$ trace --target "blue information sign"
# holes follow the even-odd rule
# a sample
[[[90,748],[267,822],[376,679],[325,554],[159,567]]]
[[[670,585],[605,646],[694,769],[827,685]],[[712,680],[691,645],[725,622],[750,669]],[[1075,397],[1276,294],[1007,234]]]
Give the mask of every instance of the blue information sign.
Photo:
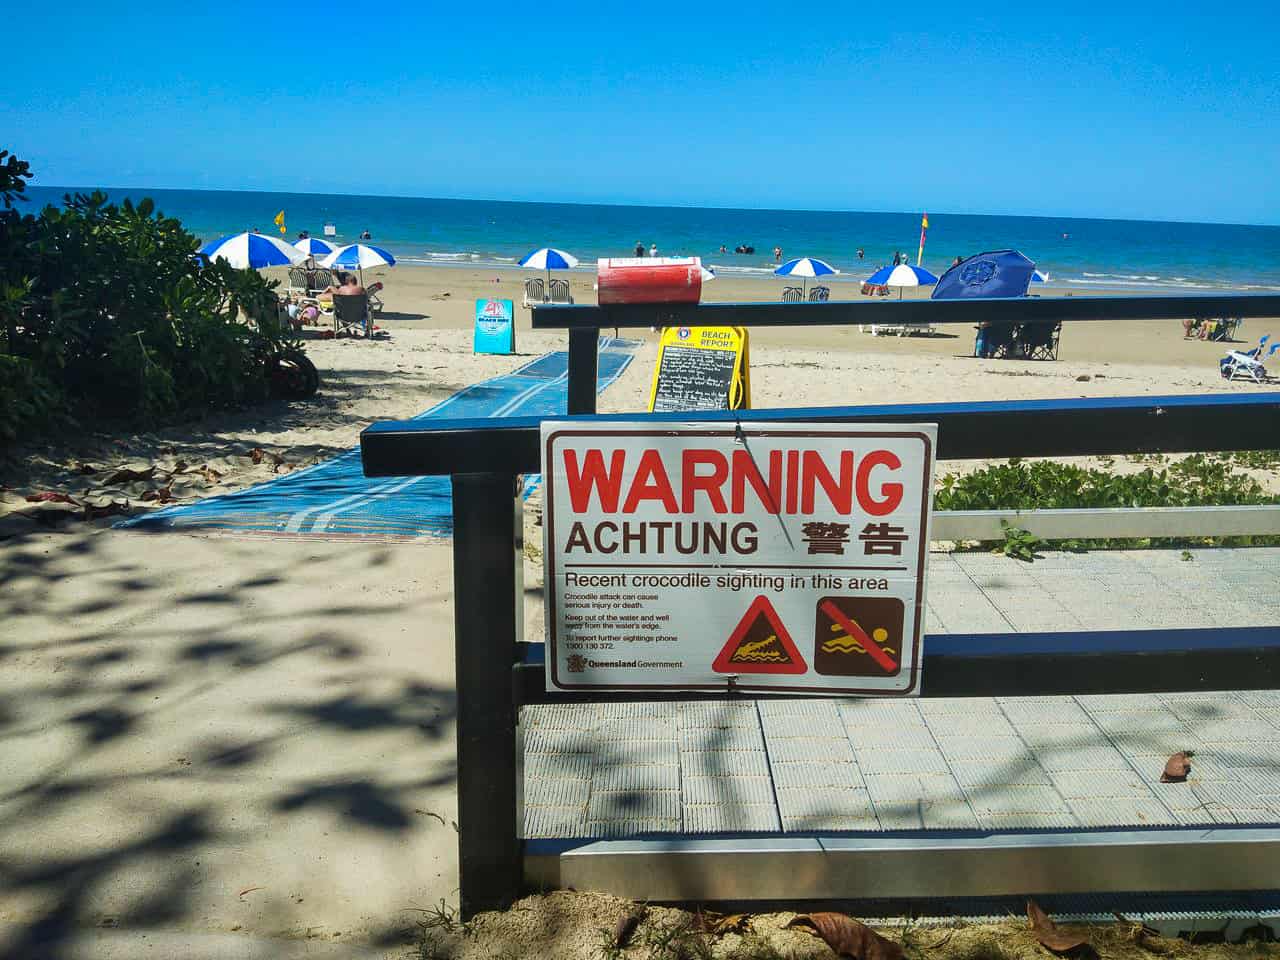
[[[515,336],[513,316],[513,300],[477,299],[476,304],[474,340],[474,352],[484,354],[511,354],[515,352]]]

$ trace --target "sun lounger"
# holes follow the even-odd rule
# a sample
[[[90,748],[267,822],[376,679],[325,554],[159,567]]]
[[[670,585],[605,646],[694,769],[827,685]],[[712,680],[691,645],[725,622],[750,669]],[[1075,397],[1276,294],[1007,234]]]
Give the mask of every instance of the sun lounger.
[[[1247,378],[1256,383],[1262,383],[1269,377],[1264,364],[1280,349],[1280,340],[1272,344],[1269,349],[1264,349],[1271,335],[1266,335],[1261,339],[1257,348],[1246,353],[1233,351],[1220,361],[1220,371],[1223,377],[1230,380]]]
[[[538,277],[528,278],[524,281],[524,290],[523,307],[528,308],[534,305],[539,305],[546,302],[546,297],[544,291],[544,282],[542,278]]]
[[[782,302],[802,302],[804,298],[803,292],[801,288],[792,286],[786,286],[782,292]]]
[[[553,278],[550,283],[549,292],[549,303],[570,304],[574,302],[570,292],[569,282],[565,280]]]
[[[368,298],[366,294],[333,294],[334,314],[334,332],[336,337],[345,332],[354,333],[357,329],[366,336],[370,335],[370,318]]]

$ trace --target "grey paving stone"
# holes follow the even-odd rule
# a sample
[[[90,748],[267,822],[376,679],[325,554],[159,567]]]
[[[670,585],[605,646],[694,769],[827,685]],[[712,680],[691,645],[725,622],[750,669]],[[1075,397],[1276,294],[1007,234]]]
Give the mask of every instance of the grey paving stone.
[[[596,749],[597,741],[589,730],[534,727],[528,731],[524,738],[524,748],[526,753],[570,754],[575,753],[590,754]]]
[[[1006,786],[1052,786],[1053,782],[1031,754],[1027,753],[1023,757],[1011,762],[975,761],[952,765],[955,778],[967,791],[997,789]]]
[[[673,702],[652,702],[604,702],[597,704],[601,719],[630,719],[643,718],[672,720],[677,712],[677,704]]]
[[[669,819],[679,823],[681,814],[681,800],[679,790],[609,791],[594,789],[591,795],[587,811],[588,821],[643,819]]]
[[[821,762],[771,762],[771,768],[774,783],[778,789],[789,788],[818,788],[837,787],[850,788],[861,787],[862,781],[858,767],[850,762],[843,763]]]
[[[1047,815],[1067,812],[1066,803],[1052,786],[1018,785],[1001,785],[990,789],[976,788],[966,788],[965,792],[970,805],[981,821],[985,821],[988,817],[1021,814]]]
[[[681,751],[746,750],[764,750],[764,737],[757,725],[749,727],[733,727],[699,728],[682,731],[679,738]]]
[[[766,804],[687,804],[684,810],[683,827],[685,833],[779,832],[782,827],[772,799]]]
[[[681,832],[682,822],[681,817],[666,817],[652,818],[630,817],[611,819],[589,819],[586,823],[582,835],[594,838],[628,838],[658,833],[664,834]]]
[[[965,794],[959,783],[949,774],[903,773],[899,774],[867,774],[864,778],[867,790],[877,808],[883,804],[952,801],[966,803]]]
[[[520,724],[528,729],[535,728],[574,730],[590,730],[595,726],[599,713],[596,704],[540,704],[523,707],[520,714]]]
[[[943,753],[935,748],[922,750],[912,749],[858,749],[857,754],[859,768],[866,777],[875,774],[944,774],[950,776],[951,769]]]
[[[772,780],[767,776],[736,776],[726,777],[686,776],[681,784],[685,804],[712,804],[737,805],[762,803],[772,807],[774,802],[774,789]]]
[[[822,788],[804,787],[785,788],[779,787],[776,791],[781,817],[784,823],[797,818],[834,817],[875,818],[869,795],[865,789],[856,789],[829,787]]]
[[[1040,743],[1033,746],[1038,764],[1048,772],[1088,772],[1103,775],[1116,772],[1127,772],[1132,769],[1128,760],[1120,753],[1109,746],[1081,746],[1076,744],[1058,745]]]
[[[534,782],[546,779],[558,779],[590,781],[595,758],[590,754],[539,754],[526,751],[524,759],[524,772],[526,781]]]
[[[923,724],[897,727],[890,726],[876,727],[869,725],[846,726],[849,741],[860,755],[865,749],[880,751],[897,749],[910,750],[936,750],[936,742],[930,729]]]
[[[543,779],[535,782],[526,788],[525,801],[526,805],[556,806],[576,806],[585,810],[593,784],[588,780],[564,779]]]
[[[769,776],[769,765],[768,758],[764,750],[757,751],[681,751],[678,757],[684,777],[701,776],[729,777],[740,776]]]
[[[537,806],[526,804],[524,811],[524,836],[528,838],[569,838],[590,836],[585,815],[585,806],[556,807],[552,806]]]
[[[1087,827],[1132,826],[1136,827],[1173,825],[1178,822],[1161,802],[1148,798],[1111,797],[1106,799],[1073,798],[1068,800],[1068,806],[1081,825]]]
[[[598,764],[593,768],[591,785],[594,791],[675,790],[680,789],[680,767],[676,764]]]
[[[704,730],[724,728],[736,728],[759,729],[758,711],[753,703],[743,703],[704,701],[679,702],[677,717],[681,732],[694,732]]]
[[[1145,799],[1150,797],[1150,787],[1135,772],[1114,769],[1102,771],[1055,771],[1050,774],[1051,782],[1061,796],[1068,800]]]
[[[596,739],[597,763],[641,765],[649,764],[674,765],[678,763],[679,751],[675,740],[619,740],[610,742],[602,739]]]

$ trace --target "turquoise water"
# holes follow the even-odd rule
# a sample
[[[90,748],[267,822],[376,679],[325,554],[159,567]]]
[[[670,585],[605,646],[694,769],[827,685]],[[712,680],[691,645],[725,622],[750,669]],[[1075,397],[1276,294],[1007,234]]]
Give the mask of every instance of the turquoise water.
[[[404,264],[511,265],[536,246],[553,245],[575,254],[591,269],[597,257],[631,255],[637,241],[657,244],[662,255],[697,255],[719,271],[764,275],[772,272],[772,247],[781,245],[785,256],[815,256],[829,261],[852,280],[860,280],[891,259],[895,250],[917,252],[920,213],[875,213],[588,205],[246,192],[109,190],[113,198],[152,196],[165,213],[178,217],[202,240],[248,229],[273,230],[272,217],[284,208],[290,240],[302,229],[320,237],[326,221],[336,224],[339,242],[353,242],[365,228]],[[1111,220],[931,214],[924,266],[939,274],[955,256],[1008,247],[1022,251],[1056,282],[1083,291],[1101,286],[1195,290],[1280,290],[1280,227]],[[59,202],[66,188],[32,188],[28,191],[32,205]],[[755,255],[718,254],[721,243],[731,250],[738,244],[754,245]],[[857,260],[856,249],[865,249],[865,260]]]

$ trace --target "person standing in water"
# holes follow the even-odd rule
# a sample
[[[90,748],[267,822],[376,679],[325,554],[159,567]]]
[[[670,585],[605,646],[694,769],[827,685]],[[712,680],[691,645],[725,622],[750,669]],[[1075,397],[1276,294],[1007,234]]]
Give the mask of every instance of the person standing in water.
[[[659,256],[659,252],[656,243],[653,243],[650,248],[648,256],[652,258],[656,258]]]
[[[643,258],[645,255],[645,248],[642,242],[637,241],[634,252],[634,256],[637,258]]]
[[[865,252],[863,248],[858,248],[857,253],[857,258],[860,260],[864,260]]]
[[[773,251],[776,264],[777,263],[781,263],[782,259],[782,254],[783,252],[781,246],[775,246]]]

